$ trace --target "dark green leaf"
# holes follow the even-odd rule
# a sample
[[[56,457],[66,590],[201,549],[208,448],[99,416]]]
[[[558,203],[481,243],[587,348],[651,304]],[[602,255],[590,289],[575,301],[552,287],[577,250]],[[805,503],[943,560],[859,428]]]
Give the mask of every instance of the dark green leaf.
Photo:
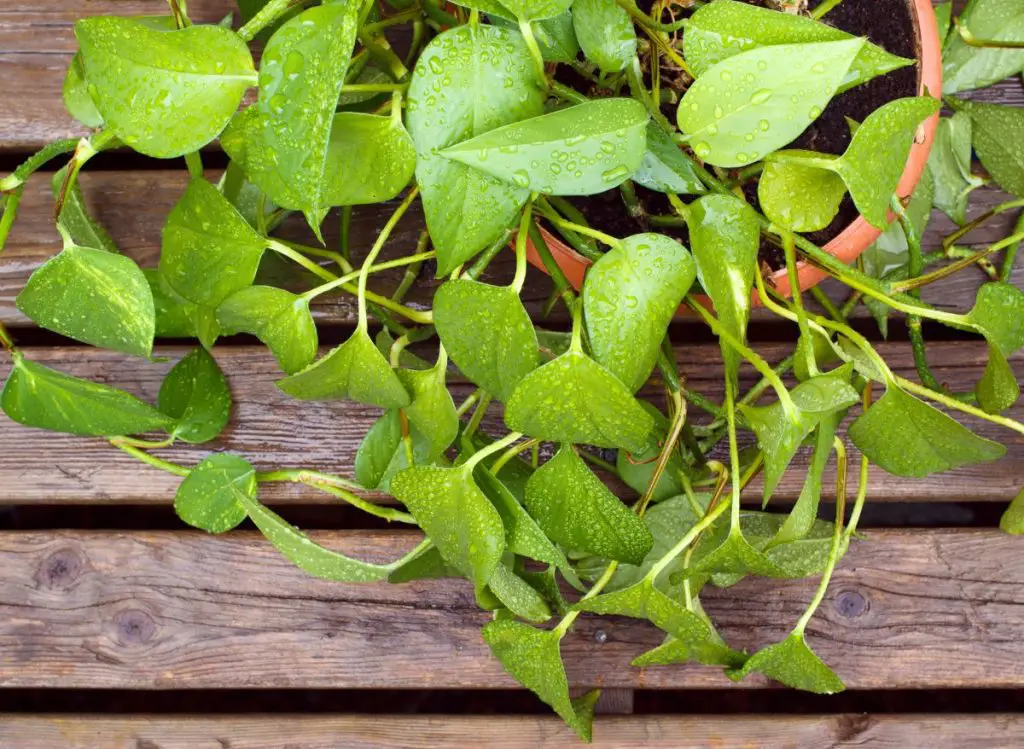
[[[933,5],[937,23],[939,41],[941,46],[946,41],[951,26],[952,18],[952,8],[953,4],[951,1]]]
[[[403,442],[401,420],[399,409],[391,409],[380,417],[367,432],[357,451],[354,463],[354,475],[358,483],[366,489],[377,489],[388,492],[392,476],[410,466],[406,447]],[[410,424],[410,439],[412,443],[413,464],[426,464],[431,462],[430,452],[432,443]]]
[[[533,64],[523,39],[517,32],[483,25],[464,25],[441,33],[420,53],[409,90],[407,124],[418,154],[416,178],[421,189],[426,221],[438,255],[438,276],[445,275],[496,240],[514,220],[530,194],[528,190],[507,183],[438,154],[443,149],[503,125],[541,114],[544,96],[537,84]]]
[[[536,368],[539,359],[537,338],[531,321],[516,291],[509,287],[497,287],[466,279],[458,279],[445,283],[437,292],[434,299],[434,322],[442,343],[452,360],[463,374],[503,402],[507,402],[521,380]]]
[[[552,195],[589,195],[609,190],[627,179],[640,164],[646,149],[646,128],[649,117],[644,106],[634,99],[610,98],[587,102],[500,127],[442,150],[441,156],[460,162],[518,187]]]
[[[157,30],[137,20],[108,16],[97,16],[77,21],[75,28],[89,93],[106,126],[126,144],[141,153],[158,158],[172,158],[200,149],[218,135],[238,108],[246,89],[255,83],[253,62],[246,44],[231,30],[209,25],[198,25],[171,31]]]
[[[1011,407],[1018,399],[1020,392],[1016,377],[1005,357],[996,345],[990,343],[988,347],[989,356],[986,368],[976,388],[976,392],[979,405],[988,413],[997,414]]]
[[[103,250],[114,253],[120,252],[104,227],[89,214],[79,183],[76,179],[66,191],[59,221],[77,245]],[[59,196],[65,181],[67,166],[55,172],[51,182],[51,186],[55,199]]]
[[[160,267],[161,276],[172,290],[188,301],[214,308],[236,291],[252,284],[267,243],[265,239],[255,232],[245,219],[217,189],[203,179],[194,179],[169,215],[163,233]]]
[[[315,359],[318,341],[317,329],[310,311],[308,299],[275,287],[265,286],[252,286],[240,289],[224,300],[217,309],[216,318],[223,335],[246,333],[254,335],[267,345],[283,370],[290,375],[305,368]]]
[[[733,528],[725,537],[723,541],[684,572],[689,578],[702,573],[723,573],[729,575],[744,575],[748,574],[776,578],[795,578],[807,576],[804,569],[790,569],[756,548],[739,528]],[[763,546],[768,539],[757,539]]]
[[[647,149],[639,166],[633,173],[632,178],[634,182],[646,188],[660,192],[679,194],[704,194],[706,189],[696,172],[693,163],[673,140],[658,124],[652,122],[647,125]]]
[[[627,12],[613,0],[574,0],[572,8],[572,18],[576,36],[586,58],[597,65],[605,73],[616,73],[625,69],[637,54],[637,37],[633,23]]]
[[[516,616],[531,622],[541,623],[549,620],[552,614],[544,598],[525,581],[503,564],[499,564],[491,576],[488,584],[491,591],[505,607]]]
[[[190,443],[201,443],[214,439],[223,431],[229,420],[232,400],[228,384],[215,360],[205,349],[197,348],[180,360],[171,370],[161,385],[158,402],[161,411],[177,421],[171,432],[172,436]]]
[[[489,581],[500,561],[505,545],[505,531],[501,517],[492,504],[476,485],[472,477],[472,466],[468,464],[452,468],[413,466],[399,473],[391,480],[390,489],[393,495],[404,503],[447,561],[472,580],[477,590],[481,590]]]
[[[851,425],[848,433],[851,440],[871,461],[890,473],[901,476],[921,477],[971,464],[995,461],[1005,454],[1006,448],[998,443],[979,437],[944,413],[907,393],[895,385],[889,384],[885,394]]]
[[[631,236],[597,260],[587,273],[582,292],[587,331],[594,359],[615,375],[634,393],[648,378],[655,365],[666,330],[696,276],[696,267],[688,250],[673,239],[657,234],[650,233]]]
[[[678,123],[698,157],[717,166],[738,167],[752,163],[794,140],[823,110],[844,80],[852,63],[865,45],[864,39],[851,38],[843,41],[800,44],[787,44],[752,49],[738,54],[712,66],[689,87],[678,108]]]
[[[827,227],[836,216],[846,188],[841,177],[830,171],[800,164],[768,160],[758,183],[758,199],[763,212],[773,223],[797,232],[813,232]]]
[[[258,491],[254,468],[243,458],[227,453],[211,454],[189,472],[177,490],[174,502],[174,508],[179,517],[188,524],[214,534],[223,533],[236,527],[247,517],[245,499],[254,500]]]
[[[151,354],[155,328],[155,314],[152,293],[143,273],[131,258],[102,250],[70,245],[34,272],[16,299],[18,309],[42,327],[88,344],[147,358]]]
[[[991,85],[1017,73],[1024,67],[1024,49],[984,48],[968,45],[955,30],[947,39],[943,53],[943,94],[950,94]],[[1017,0],[971,0],[958,20],[976,39],[1018,42],[1024,41],[1024,9]]]
[[[999,186],[1018,197],[1024,197],[1024,111],[1020,108],[962,100],[954,100],[957,111],[966,111],[973,123],[973,145],[982,164]],[[1024,50],[1015,51],[1024,56]]]
[[[845,690],[842,680],[806,645],[802,634],[794,632],[781,642],[767,646],[750,657],[740,669],[727,673],[732,679],[739,680],[754,672],[761,673],[788,686],[819,694],[833,694]]]
[[[807,472],[801,492],[796,503],[775,538],[774,543],[783,543],[803,538],[808,534],[817,516],[821,495],[823,474],[829,459],[838,425],[842,419],[844,411],[820,417],[815,434],[815,441],[810,465]]]
[[[431,546],[429,549],[403,563],[394,569],[387,578],[389,583],[398,584],[419,580],[460,577],[459,571],[446,563],[436,547]]]
[[[848,40],[852,36],[827,24],[794,13],[780,12],[733,0],[717,0],[699,9],[690,19],[684,35],[685,57],[694,75],[699,77],[705,74],[709,68],[727,58],[750,49],[775,45]],[[844,91],[885,73],[913,64],[913,60],[898,57],[873,44],[866,43],[855,58],[842,82],[839,90]]]
[[[175,293],[165,282],[157,269],[148,267],[143,272],[152,292],[155,314],[155,338],[190,338],[197,336],[196,325],[197,307]]]
[[[536,470],[526,486],[525,506],[549,538],[568,549],[639,565],[651,547],[653,539],[642,520],[616,497],[599,478],[594,475],[570,445],[562,445],[556,456]]]
[[[27,360],[19,352],[13,355],[14,366],[5,385],[0,403],[4,412],[14,421],[24,425],[84,436],[112,436],[136,434],[165,428],[172,423],[172,419],[126,392],[111,387],[69,376]]]
[[[599,695],[597,691],[591,692],[577,700],[570,700],[567,679],[560,655],[561,634],[556,631],[539,630],[523,623],[507,620],[489,622],[483,629],[483,638],[508,673],[551,707],[584,741],[590,741],[592,732],[593,709]]]
[[[348,340],[302,371],[278,381],[278,386],[286,393],[299,400],[326,400],[344,398],[384,408],[402,408],[411,402],[410,396],[387,361],[376,348],[365,329],[359,326]]]

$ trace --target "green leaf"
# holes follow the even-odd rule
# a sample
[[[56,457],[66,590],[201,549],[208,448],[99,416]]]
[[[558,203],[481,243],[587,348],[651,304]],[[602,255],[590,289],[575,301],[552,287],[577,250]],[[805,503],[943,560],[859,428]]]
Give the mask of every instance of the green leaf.
[[[934,5],[940,45],[943,45],[947,39],[951,25],[952,17],[953,3],[951,2],[939,3]]]
[[[562,14],[548,19],[532,22],[531,27],[544,60],[550,62],[570,63],[576,60],[580,49],[573,23],[573,14],[567,11]],[[494,26],[519,31],[519,25],[498,15],[490,15],[490,21]],[[511,11],[507,14],[511,17]]]
[[[768,160],[758,182],[758,199],[763,212],[773,223],[797,232],[812,232],[826,228],[837,215],[846,187],[841,177],[830,171],[797,163]],[[791,152],[778,152],[784,154]]]
[[[593,709],[599,695],[599,691],[593,691],[576,700],[570,699],[567,679],[561,657],[560,648],[561,632],[536,629],[526,624],[509,620],[498,620],[489,623],[483,627],[483,638],[507,672],[521,684],[532,691],[547,704],[585,741],[590,741],[592,733]]]
[[[220,453],[209,456],[191,470],[180,485],[175,495],[174,510],[182,520],[192,526],[214,534],[222,533],[237,527],[247,516],[245,499],[253,500],[258,492],[255,471],[251,464],[242,458],[232,454]]]
[[[654,418],[655,426],[648,440],[648,444],[643,450],[629,454],[624,451],[617,451],[616,466],[620,478],[632,489],[642,495],[645,491],[653,475],[669,426],[668,420],[655,406],[642,400],[640,405]],[[689,468],[684,462],[678,451],[673,450],[665,469],[652,495],[651,502],[659,502],[683,493],[684,489],[680,477],[681,472],[688,474]]]
[[[1024,197],[1024,128],[1024,111],[1020,108],[962,100],[952,100],[951,104],[959,111],[965,111],[973,122],[973,145],[979,159],[984,167],[1000,187],[1018,197]]]
[[[546,441],[587,444],[602,447],[616,447],[631,451],[643,450],[653,426],[653,418],[639,404],[629,391],[614,375],[580,351],[571,350],[537,369],[525,377],[506,404],[505,421],[510,429]]]
[[[572,7],[572,21],[579,44],[586,58],[597,65],[600,70],[606,74],[621,72],[631,63],[637,52],[637,37],[633,23],[627,12],[613,0],[574,0]]]
[[[818,694],[832,694],[843,691],[845,687],[839,677],[807,646],[802,633],[793,632],[784,640],[761,649],[748,659],[741,668],[726,673],[734,680],[739,680],[754,672],[758,672],[788,686]]]
[[[684,296],[691,287],[696,276],[696,267],[688,250],[676,241],[660,234],[648,233],[630,236],[597,260],[587,273],[582,290],[586,326],[594,359],[621,380],[632,392],[636,392],[649,377],[656,363],[662,340]]]
[[[137,434],[165,428],[172,423],[172,419],[126,392],[104,385],[72,377],[27,360],[18,352],[13,357],[13,367],[0,397],[0,405],[8,417],[19,424],[82,436],[113,436]]]
[[[1000,528],[1005,532],[1015,535],[1020,535],[1024,534],[1024,490],[1018,493],[1002,516],[1000,522]]]
[[[525,581],[503,564],[499,564],[492,575],[488,584],[491,591],[506,608],[518,617],[528,621],[540,623],[548,621],[553,616],[544,598]]]
[[[750,308],[750,299],[760,242],[760,227],[755,213],[745,202],[731,195],[707,195],[690,204],[691,209],[687,219],[693,256],[697,266],[697,276],[702,287],[711,299],[720,322],[740,341],[745,341]],[[738,365],[738,354],[723,346],[723,355],[727,366],[734,374]]]
[[[521,188],[552,195],[589,195],[609,190],[626,180],[638,168],[646,150],[646,127],[649,119],[646,109],[636,99],[610,98],[587,102],[503,126],[441,150],[441,155],[472,167]]]
[[[803,441],[817,425],[821,419],[843,411],[859,401],[859,394],[849,383],[853,365],[848,364],[829,373],[812,378],[798,385],[791,393],[792,399],[797,408],[797,424],[790,419],[779,401],[768,406],[749,406],[741,404],[739,409],[755,432],[764,456],[764,498],[766,502],[772,495],[786,469]]]
[[[848,434],[851,440],[869,460],[890,473],[898,476],[921,477],[971,464],[995,461],[1005,454],[1006,448],[998,443],[979,437],[944,413],[907,393],[895,385],[889,384],[885,394],[851,424]]]
[[[396,371],[399,380],[411,396],[411,403],[403,408],[409,421],[429,443],[428,460],[432,461],[440,457],[456,438],[459,428],[459,420],[454,403],[446,386],[445,369],[440,367],[425,371],[401,370]]]
[[[567,12],[574,0],[502,0],[501,5],[509,10],[517,19],[535,21],[557,17]]]
[[[386,359],[378,351],[364,328],[358,327],[348,340],[302,371],[278,381],[278,387],[286,393],[299,400],[326,400],[344,398],[384,408],[399,408],[409,405],[411,398]]]
[[[677,116],[680,129],[687,137],[698,157],[719,167],[739,167],[752,163],[794,140],[824,109],[843,81],[851,64],[864,47],[864,39],[852,38],[844,41],[779,45],[748,50],[713,65],[689,87],[679,106]]]
[[[852,36],[829,25],[801,15],[773,10],[731,0],[717,0],[702,7],[689,19],[684,36],[685,57],[695,77],[702,76],[714,65],[745,50],[776,45],[849,40]],[[913,60],[895,56],[874,44],[866,43],[854,59],[841,83],[839,91],[844,91],[861,84],[877,76],[913,64]]]
[[[971,174],[972,146],[972,119],[966,112],[957,112],[952,117],[940,118],[928,163],[934,179],[935,205],[961,226],[967,222],[966,211],[970,192],[981,184],[982,180]]]
[[[57,255],[35,270],[16,299],[17,308],[40,326],[90,345],[145,357],[151,354],[155,329],[155,314],[152,293],[143,273],[131,258],[102,250],[69,245]]]
[[[838,426],[846,411],[820,417],[815,432],[815,440],[811,460],[801,492],[793,508],[776,535],[773,544],[782,544],[806,537],[813,526],[818,512],[822,488],[822,479],[833,445]]]
[[[875,228],[884,229],[888,223],[888,207],[907,163],[909,153],[914,141],[916,128],[924,120],[938,111],[940,103],[932,97],[922,96],[894,100],[875,110],[867,117],[858,129],[845,153],[834,164],[834,168],[844,181],[858,210]]]
[[[66,191],[59,221],[77,245],[118,253],[118,248],[104,227],[89,214],[79,182],[75,180]],[[55,172],[51,182],[51,188],[55,198],[59,197],[67,172],[67,166]]]
[[[244,218],[214,186],[202,179],[194,179],[168,216],[163,232],[160,265],[161,276],[172,290],[187,301],[215,308],[231,294],[252,284],[266,246],[266,240],[253,230]]]
[[[692,577],[705,573],[714,573],[741,576],[749,574],[768,577],[788,579],[808,576],[804,568],[795,569],[788,566],[781,560],[774,559],[754,546],[740,528],[734,528],[728,532],[723,541],[701,557],[697,562],[684,572],[685,576]],[[760,546],[766,545],[768,539],[756,539]]]
[[[143,272],[152,292],[155,314],[155,338],[191,338],[197,336],[196,325],[197,307],[175,293],[165,282],[156,268],[146,268]]]
[[[452,468],[415,466],[398,473],[391,481],[390,488],[393,495],[405,505],[448,562],[456,567],[473,582],[478,592],[487,585],[500,561],[505,547],[505,531],[501,517],[490,501],[476,485],[472,477],[472,466],[468,464]]]
[[[467,279],[457,279],[445,283],[436,293],[433,304],[434,322],[441,341],[452,360],[464,375],[503,402],[508,402],[520,381],[537,367],[539,359],[537,338],[531,321],[516,291],[509,287],[492,286]]]
[[[398,409],[391,409],[386,412],[373,424],[364,437],[356,454],[354,465],[354,475],[358,483],[366,489],[388,492],[391,478],[410,465],[402,434],[401,417]],[[411,424],[409,431],[413,449],[413,464],[426,464],[431,462],[430,451],[432,443]]]
[[[337,170],[345,167],[331,161],[345,158],[348,139],[344,132],[338,132],[338,143],[332,143],[336,106],[354,48],[359,7],[358,3],[335,3],[307,9],[283,24],[271,37],[262,54],[259,76],[259,97],[257,103],[231,123],[221,142],[229,155],[243,167],[249,179],[266,192],[273,201],[283,207],[302,211],[315,232],[332,203],[332,191],[345,192],[347,186],[338,184]],[[393,173],[395,165],[389,163],[380,172]],[[351,114],[345,114],[342,127],[351,122]]]
[[[1013,284],[1002,282],[990,282],[982,285],[977,294],[975,303],[966,318],[981,332],[990,343],[996,345],[1006,358],[1024,347],[1024,293]]]
[[[258,187],[247,179],[241,167],[234,161],[230,160],[218,186],[223,195],[238,211],[250,226],[256,229],[259,225],[258,216],[261,207],[264,214],[263,218],[269,231],[273,231],[283,220],[287,213],[283,211],[278,212],[278,206]]]
[[[216,26],[198,25],[172,31],[156,30],[137,20],[108,16],[80,19],[74,26],[89,92],[105,124],[120,140],[140,153],[158,158],[173,158],[200,149],[220,134],[237,109],[245,92],[255,81],[253,62],[247,46],[233,31]]]
[[[309,300],[278,288],[267,286],[250,286],[238,290],[224,300],[217,309],[216,318],[223,335],[246,333],[256,336],[269,348],[284,372],[293,374],[307,367],[316,357],[318,338],[316,326],[309,308]]]
[[[204,348],[197,348],[179,361],[170,371],[161,386],[157,403],[161,411],[177,421],[171,432],[172,436],[190,443],[203,443],[216,438],[227,425],[230,415],[232,400],[228,384],[214,358]]]
[[[416,180],[421,190],[426,222],[438,255],[438,276],[443,276],[495,241],[516,218],[530,192],[438,154],[442,149],[507,124],[543,113],[544,96],[536,81],[535,67],[520,33],[484,25],[463,25],[446,31],[434,38],[420,54],[410,83],[406,122],[417,150]]]
[[[87,127],[94,128],[100,127],[103,123],[103,118],[99,113],[89,93],[85,79],[85,74],[80,52],[73,56],[64,80],[62,92],[65,107],[70,115]]]
[[[526,508],[546,534],[554,541],[572,551],[580,551],[597,556],[639,565],[653,544],[651,535],[641,519],[617,498],[598,477],[594,475],[570,445],[562,445],[556,456],[537,469],[527,484],[525,499]]]
[[[459,577],[459,571],[445,562],[437,548],[432,546],[424,552],[411,558],[395,568],[389,575],[387,579],[389,583],[398,584],[419,580],[449,578]]]
[[[340,582],[364,583],[386,580],[390,574],[418,556],[420,552],[418,548],[395,561],[384,565],[370,563],[351,558],[317,544],[305,534],[256,500],[255,496],[238,495],[249,517],[269,542],[289,561],[310,575],[323,579]]]
[[[1009,365],[1005,357],[996,345],[990,343],[988,347],[989,356],[987,364],[983,374],[976,387],[976,392],[979,404],[987,413],[998,414],[1014,405],[1019,397],[1020,391],[1015,374]]]
[[[947,39],[943,52],[943,93],[948,95],[971,89],[989,86],[1017,73],[1024,67],[1024,50],[1007,48],[982,48],[968,45],[955,30]],[[1016,42],[1024,41],[1024,8],[1015,0],[971,0],[959,18],[959,22],[977,39]]]
[[[406,348],[400,350],[399,359],[399,366],[409,369],[418,370],[425,370],[433,368],[434,365],[422,358],[412,353]],[[390,359],[390,353],[395,341],[395,340],[387,328],[382,328],[378,333],[374,340],[377,348],[385,357]]]
[[[696,172],[693,163],[667,133],[656,123],[650,122],[647,127],[647,149],[639,166],[633,173],[632,178],[635,183],[652,190],[665,193],[700,195],[705,193],[706,189]]]

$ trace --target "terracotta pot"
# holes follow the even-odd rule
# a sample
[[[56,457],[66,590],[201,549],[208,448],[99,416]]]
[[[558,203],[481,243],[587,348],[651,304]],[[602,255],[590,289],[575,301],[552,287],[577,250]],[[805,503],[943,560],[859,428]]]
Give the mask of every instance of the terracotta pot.
[[[911,4],[918,39],[919,81],[918,94],[940,98],[942,89],[942,73],[941,50],[936,19],[931,0],[907,0]],[[902,198],[910,197],[925,169],[939,119],[937,113],[919,127],[903,174],[897,188],[897,194]],[[851,263],[877,239],[881,232],[859,215],[849,226],[823,247],[825,251],[846,263]],[[578,290],[582,285],[586,270],[591,262],[549,232],[542,229],[552,255],[570,283]],[[799,263],[800,290],[809,289],[827,276],[825,272],[806,263]],[[785,269],[775,272],[771,280],[780,293],[789,295],[790,287]],[[544,271],[543,264],[532,243],[528,243],[528,260],[535,266]]]

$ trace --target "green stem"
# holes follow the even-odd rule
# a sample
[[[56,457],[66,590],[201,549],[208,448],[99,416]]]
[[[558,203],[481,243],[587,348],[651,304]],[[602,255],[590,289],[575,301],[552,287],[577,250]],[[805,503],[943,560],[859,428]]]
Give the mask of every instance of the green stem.
[[[954,23],[962,40],[969,46],[983,48],[1006,49],[1019,49],[1024,48],[1024,41],[986,39],[975,37],[963,24],[959,18],[955,18]]]
[[[638,517],[643,517],[680,437],[687,418],[687,410],[685,406],[685,402],[680,399],[680,403],[660,453],[653,472],[644,493],[635,508]]]
[[[393,50],[389,42],[382,36],[374,37],[370,34],[360,31],[357,35],[360,42],[368,51],[371,55],[395,81],[404,80],[409,74],[409,70]]]
[[[935,282],[954,274],[991,254],[1008,248],[1007,257],[1011,259],[1010,267],[1012,271],[1012,261],[1011,252],[1015,255],[1017,248],[1024,239],[1024,224],[1020,230],[1015,230],[1014,234],[981,250],[969,254],[944,267],[925,275],[894,283],[892,288],[902,291],[910,291]]]
[[[669,552],[653,565],[646,578],[654,581],[667,566],[685,550],[730,507],[730,503],[724,502],[718,502],[708,511],[700,521],[691,528]]]
[[[203,163],[199,151],[196,151],[185,154],[185,160],[188,172],[191,179],[202,179],[204,172]]]
[[[126,445],[142,449],[163,449],[172,446],[176,440],[174,436],[169,436],[165,439],[157,441],[151,440],[145,440],[124,436],[120,436],[115,438],[119,446]]]
[[[363,31],[371,34],[402,23],[419,18],[422,14],[422,9],[417,5],[376,22],[365,24],[362,28]]]
[[[489,470],[495,476],[512,460],[519,454],[540,444],[540,440],[532,438],[507,449],[493,464]]]
[[[604,244],[613,247],[619,246],[620,240],[590,227],[571,222],[563,218],[555,211],[551,207],[544,198],[541,198],[539,204],[543,215],[550,221],[557,226],[596,239]]]
[[[1009,283],[1011,279],[1016,257],[1021,245],[1021,240],[1018,241],[1008,246],[999,276],[999,280]],[[1024,211],[1022,211],[1018,217],[1014,227],[1013,234],[1015,236],[1024,232]]]
[[[298,0],[270,0],[264,7],[243,26],[236,32],[243,41],[249,42],[261,31],[272,24],[287,12],[292,4]]]
[[[826,293],[818,286],[812,286],[810,291],[815,300],[826,312],[828,315],[838,322],[843,323],[847,322],[846,315],[840,310]]]
[[[475,433],[479,427],[494,397],[484,391],[479,400],[478,404],[463,433],[463,438],[469,440]]]
[[[125,443],[118,438],[110,438],[110,444],[146,464],[182,478],[188,476],[190,472],[189,469],[177,464],[157,458],[129,444]]]
[[[1024,208],[1024,199],[1016,199],[999,204],[959,228],[943,238],[942,245],[942,250],[947,250],[970,232],[986,223],[993,218],[1005,212],[1019,208]]]
[[[998,415],[989,414],[951,396],[932,390],[895,374],[892,379],[897,384],[904,389],[941,404],[949,408],[1004,427],[1020,434],[1024,434],[1024,425],[1012,419]]]
[[[5,196],[2,212],[0,215],[0,253],[2,253],[11,230],[16,219],[20,202],[22,198],[24,189],[23,185],[19,185],[9,195]]]
[[[531,22],[523,18],[519,18],[519,29],[536,68],[537,78],[542,87],[546,90],[550,87],[546,72],[544,59],[532,29]]]
[[[554,259],[546,241],[537,223],[533,222],[529,228],[529,236],[548,274],[552,279],[559,294],[570,311],[574,308],[575,294],[570,283],[561,268]]]
[[[271,238],[267,238],[267,248],[272,250],[283,256],[288,258],[308,271],[324,280],[329,282],[338,280],[339,277],[335,274],[310,260],[302,254],[288,245],[278,240]]]
[[[811,377],[816,376],[819,372],[814,353],[813,341],[808,323],[807,313],[804,307],[800,287],[793,234],[787,231],[783,236],[783,246],[787,272],[794,307],[797,317],[797,323],[800,330],[800,334],[805,343],[803,350],[805,355],[807,370]]]
[[[581,449],[577,452],[584,460],[608,472],[614,476],[619,476],[619,472],[617,466],[586,450]]]
[[[351,258],[350,241],[351,226],[353,210],[352,206],[344,206],[341,211],[340,240],[339,250],[342,257],[345,261],[350,262]]]
[[[477,465],[487,457],[496,453],[501,452],[523,437],[523,433],[513,432],[474,453],[462,466],[470,471]]]
[[[512,233],[511,229],[506,228],[492,244],[484,251],[479,255],[470,268],[466,271],[464,275],[471,279],[475,280],[479,278],[497,255],[502,250],[507,246]]]
[[[347,84],[343,86],[341,92],[342,94],[351,93],[388,93],[405,91],[408,87],[409,83],[394,83],[390,84]]]
[[[550,86],[550,93],[566,101],[576,104],[586,103],[590,100],[586,96],[563,84],[557,81],[551,81]]]
[[[521,293],[526,276],[527,266],[527,241],[532,218],[532,207],[535,196],[533,194],[526,204],[521,216],[515,242],[516,265],[514,277],[510,285],[517,294]]]
[[[16,350],[13,340],[3,324],[0,322],[0,344],[8,353],[13,355]]]
[[[460,418],[466,414],[473,405],[485,395],[485,391],[481,388],[478,388],[460,404],[456,411],[457,416]]]
[[[366,290],[370,269],[397,224],[406,212],[419,193],[418,186],[414,186],[408,193],[405,198],[392,215],[379,234],[363,263],[358,283],[358,327],[364,331],[367,329],[368,324],[366,304]]]
[[[28,177],[57,156],[72,152],[77,148],[80,138],[68,138],[52,142],[42,148],[17,167],[11,175],[0,180],[0,192],[10,192],[24,184]]]
[[[340,287],[346,287],[353,281],[357,281],[363,269],[348,272],[343,276],[334,279],[320,286],[314,288],[302,294],[300,298],[310,301],[316,297]],[[437,256],[434,251],[429,251],[382,262],[369,268],[369,273],[374,273],[398,267],[413,265]],[[391,300],[397,303],[399,300]]]
[[[386,520],[390,522],[398,522],[416,525],[416,522],[412,515],[392,507],[383,506],[364,500],[351,492],[328,483],[318,481],[314,479],[306,479],[299,482],[336,497],[369,514]]]
[[[843,0],[823,0],[810,14],[813,19],[821,19],[826,14],[841,4]]]

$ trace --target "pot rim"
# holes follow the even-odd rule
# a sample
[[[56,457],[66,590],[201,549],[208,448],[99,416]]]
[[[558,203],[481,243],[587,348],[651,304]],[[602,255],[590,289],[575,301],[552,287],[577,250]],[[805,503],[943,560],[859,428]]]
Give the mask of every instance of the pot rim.
[[[942,88],[941,48],[932,0],[908,0],[919,46],[919,71],[918,96],[928,95],[940,100]],[[919,182],[925,170],[939,120],[937,113],[919,126],[903,173],[897,187],[896,194],[903,200],[909,198]],[[823,249],[846,264],[853,262],[883,233],[859,214],[841,233],[824,245]],[[592,262],[541,226],[541,231],[556,262],[575,289],[582,287],[586,270]],[[797,264],[801,291],[819,284],[828,274],[823,270],[802,261]],[[773,272],[769,281],[782,295],[790,295],[791,289],[785,268]],[[532,242],[527,240],[528,261],[546,273],[545,267]],[[889,221],[896,217],[890,211]]]

